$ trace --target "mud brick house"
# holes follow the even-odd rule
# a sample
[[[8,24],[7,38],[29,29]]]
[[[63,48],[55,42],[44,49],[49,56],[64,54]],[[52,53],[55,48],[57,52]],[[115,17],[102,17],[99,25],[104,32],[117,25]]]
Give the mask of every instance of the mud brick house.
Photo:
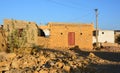
[[[31,46],[36,43],[38,34],[38,31],[37,26],[35,22],[29,22],[18,20],[6,19],[4,20],[4,24],[3,28],[5,32],[6,36],[13,37],[11,35],[14,30],[17,30],[19,33],[15,35],[19,35],[19,38],[21,38],[21,33],[24,31],[26,31],[25,35],[26,39],[26,44],[24,45]],[[8,41],[7,37],[6,40]]]
[[[50,22],[50,24],[49,22],[47,26],[48,27],[44,26],[39,27],[41,26],[38,27],[44,30],[47,29],[51,32],[48,33],[50,34],[47,38],[46,36],[46,40],[48,37],[48,43],[47,43],[50,48],[69,48],[77,46],[82,49],[92,50],[91,49],[93,48],[92,43],[92,38],[93,26],[92,22],[91,24],[87,24],[71,23],[58,23]]]
[[[31,47],[33,45],[41,46],[47,48],[62,48],[66,49],[77,46],[82,49],[91,50],[92,50],[93,46],[92,44],[93,38],[92,40],[93,35],[92,33],[94,28],[92,23],[90,24],[74,23],[57,23],[51,22],[46,25],[43,25],[37,26],[37,24],[33,22],[29,22],[17,20],[6,19],[4,20],[4,24],[3,28],[5,31],[6,36],[10,36],[8,35],[11,34],[14,29],[15,31],[15,29],[19,31],[20,32],[24,31],[23,30],[27,31],[26,36],[27,40],[26,44],[29,45],[26,47]]]

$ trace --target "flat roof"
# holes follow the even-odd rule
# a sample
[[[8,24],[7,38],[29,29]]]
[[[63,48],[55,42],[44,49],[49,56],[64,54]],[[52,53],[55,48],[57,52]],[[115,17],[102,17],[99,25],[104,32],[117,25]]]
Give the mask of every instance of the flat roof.
[[[70,23],[58,22],[49,22],[48,25],[54,25],[58,26],[56,25],[61,26],[65,25],[70,26],[93,26],[93,23]]]

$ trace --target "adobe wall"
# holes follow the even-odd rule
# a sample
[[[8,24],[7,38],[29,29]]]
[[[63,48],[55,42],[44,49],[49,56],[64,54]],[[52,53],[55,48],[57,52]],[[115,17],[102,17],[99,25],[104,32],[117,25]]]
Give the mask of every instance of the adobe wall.
[[[68,48],[78,46],[80,47],[78,48],[90,50],[93,48],[92,43],[92,37],[93,25],[91,24],[71,24],[67,23],[69,24],[63,23],[50,23],[48,24],[50,28],[50,38],[49,36],[50,40],[49,38],[50,46],[51,47],[55,47],[64,48]],[[71,46],[68,45],[68,32],[75,32],[75,45]]]
[[[0,51],[5,51],[7,47],[6,46],[6,39],[5,41],[6,36],[4,35],[4,31],[2,30],[0,30]]]
[[[36,45],[40,46],[42,48],[49,48],[49,38],[42,37],[38,37],[37,44]]]
[[[31,44],[31,45],[33,44],[38,45],[42,47],[53,48],[69,48],[77,46],[79,46],[79,48],[87,50],[92,50],[93,46],[92,45],[92,38],[93,24],[81,24],[65,23],[48,23],[48,25],[40,27],[43,29],[47,29],[46,28],[50,30],[50,36],[46,38],[47,37],[44,37],[38,36],[38,28],[41,28],[37,26],[36,23],[32,22],[21,21],[17,20],[11,20],[5,19],[4,22],[4,29],[7,36],[12,32],[12,30],[16,29],[20,29],[22,28],[26,30],[27,31],[26,35],[27,35],[26,39],[27,37],[27,44]],[[70,32],[74,32],[75,34],[75,45],[69,45],[68,42],[68,33]]]

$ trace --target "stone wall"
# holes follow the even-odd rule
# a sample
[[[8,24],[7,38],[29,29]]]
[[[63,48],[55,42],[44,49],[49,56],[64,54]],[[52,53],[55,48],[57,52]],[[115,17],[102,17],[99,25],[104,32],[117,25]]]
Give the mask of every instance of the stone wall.
[[[29,22],[17,20],[5,19],[4,22],[4,27],[3,28],[5,31],[6,36],[10,35],[14,30],[21,30],[21,29],[26,31],[25,36],[26,34],[27,41],[27,45],[30,46],[33,44],[36,44],[37,42],[38,31],[36,23],[32,22]]]
[[[6,49],[6,40],[5,39],[6,37],[3,30],[0,30],[0,51],[5,51]]]

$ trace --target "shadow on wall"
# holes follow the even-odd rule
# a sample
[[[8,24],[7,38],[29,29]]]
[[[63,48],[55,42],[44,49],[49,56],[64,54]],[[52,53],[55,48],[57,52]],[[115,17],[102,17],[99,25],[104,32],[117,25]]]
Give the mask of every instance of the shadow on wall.
[[[43,30],[41,29],[39,29],[39,33],[38,36],[46,37],[45,36],[45,34]]]

